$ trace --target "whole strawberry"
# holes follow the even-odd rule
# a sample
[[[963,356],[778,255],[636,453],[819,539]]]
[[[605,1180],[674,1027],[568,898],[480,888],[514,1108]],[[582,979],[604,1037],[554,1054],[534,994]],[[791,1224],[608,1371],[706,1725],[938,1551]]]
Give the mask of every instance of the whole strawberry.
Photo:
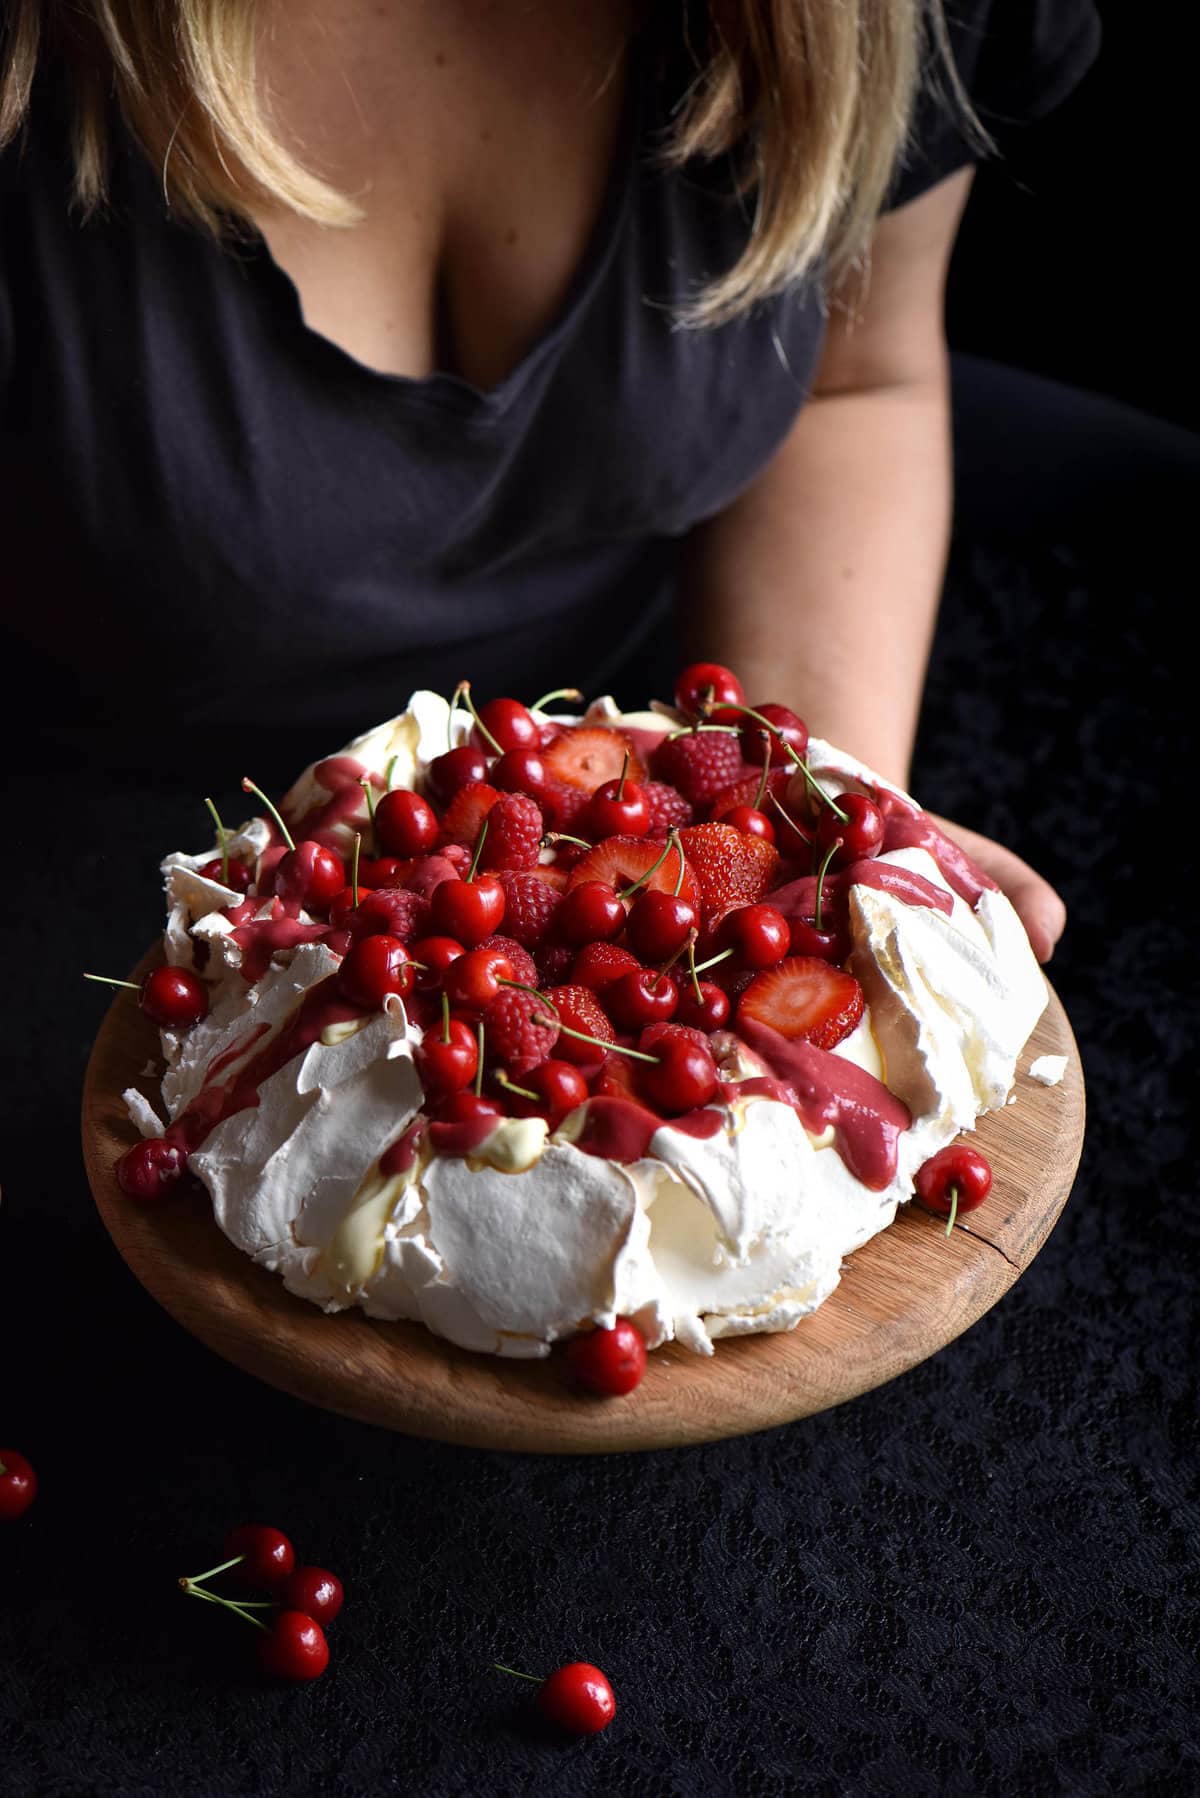
[[[706,808],[720,792],[742,776],[744,766],[739,736],[722,730],[694,730],[663,739],[655,748],[650,759],[650,767],[655,780],[675,787],[688,803],[698,809]]]
[[[607,1043],[614,1041],[612,1025],[593,992],[583,985],[565,984],[547,989],[547,996],[554,1004],[561,1025]],[[564,1032],[560,1036],[556,1050],[557,1056],[577,1064],[597,1063],[603,1058],[604,1050],[593,1043],[587,1043]]]

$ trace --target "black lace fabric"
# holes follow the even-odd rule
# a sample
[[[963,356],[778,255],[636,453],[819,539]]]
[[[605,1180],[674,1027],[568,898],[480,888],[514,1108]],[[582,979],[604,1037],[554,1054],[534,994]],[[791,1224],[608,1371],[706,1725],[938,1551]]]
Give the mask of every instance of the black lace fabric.
[[[1183,564],[1041,544],[961,550],[952,569],[912,784],[927,805],[1008,841],[1060,884],[1072,917],[1051,972],[1083,1051],[1090,1115],[1081,1170],[1062,1220],[1029,1270],[995,1309],[935,1358],[860,1400],[789,1427],[684,1451],[580,1460],[474,1452],[384,1433],[299,1404],[215,1358],[155,1307],[113,1251],[90,1202],[76,1140],[79,1080],[104,999],[77,978],[83,967],[122,973],[158,929],[156,861],[162,848],[204,836],[200,794],[243,773],[246,740],[208,744],[206,777],[171,755],[119,772],[102,747],[56,764],[41,744],[8,758],[5,1112],[0,1221],[0,1437],[36,1462],[42,1492],[25,1522],[0,1528],[0,1792],[7,1798],[181,1798],[321,1792],[648,1798],[1184,1794],[1200,1791],[1197,1718],[1195,811],[1194,683],[1182,634]],[[226,1527],[243,1520],[274,1521],[347,1585],[329,1673],[310,1689],[263,1688],[253,1673],[249,1628],[180,1594],[176,1577],[216,1563]],[[538,1675],[573,1657],[596,1661],[614,1682],[619,1715],[603,1737],[568,1742],[540,1722],[528,1685],[492,1670],[497,1661]],[[287,777],[262,745],[259,778]]]

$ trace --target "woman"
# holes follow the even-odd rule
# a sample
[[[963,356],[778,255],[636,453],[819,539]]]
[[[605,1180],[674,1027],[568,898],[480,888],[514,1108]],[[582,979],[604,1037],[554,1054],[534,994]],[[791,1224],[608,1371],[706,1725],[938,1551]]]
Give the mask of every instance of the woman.
[[[947,541],[951,485],[942,301],[945,271],[983,133],[971,109],[1030,117],[1066,91],[1093,56],[1096,24],[1087,0],[1017,9],[972,0],[951,41],[934,0],[768,0],[635,10],[634,1],[290,0],[287,6],[195,0],[157,9],[104,0],[73,8],[10,0],[0,116],[0,508],[21,680],[53,684],[94,720],[180,734],[303,724],[308,750],[393,709],[416,684],[524,694],[567,683],[643,700],[681,654],[731,663],[753,698],[779,698],[893,780],[906,781]],[[1048,960],[1065,918],[1054,890],[1001,847],[958,832],[1018,905],[1038,956]]]

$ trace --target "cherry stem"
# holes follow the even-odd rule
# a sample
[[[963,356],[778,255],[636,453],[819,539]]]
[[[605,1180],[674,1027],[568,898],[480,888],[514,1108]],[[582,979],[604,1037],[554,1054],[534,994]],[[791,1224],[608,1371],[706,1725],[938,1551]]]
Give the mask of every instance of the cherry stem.
[[[954,1227],[957,1212],[959,1197],[959,1189],[957,1183],[951,1187],[951,1207],[946,1226],[945,1235],[948,1239],[951,1235]]]
[[[612,1042],[607,1042],[565,1024],[558,1019],[558,1026],[561,1033],[595,1046],[603,1050],[617,1052],[641,1061],[657,1065],[661,1058]],[[547,1025],[556,1020],[539,1017],[532,1015],[530,1020],[536,1024]],[[546,995],[538,995],[544,999]]]
[[[448,1046],[451,1040],[449,1028],[450,1020],[450,1009],[448,996],[444,990],[441,994],[442,1024],[442,1043]]]
[[[702,963],[695,965],[695,970],[697,974],[717,965],[735,954],[735,949],[727,948]]]
[[[196,1587],[219,1574],[241,1564],[245,1559],[245,1555],[236,1555],[217,1566],[199,1575],[181,1578],[179,1583],[187,1589]]]
[[[755,810],[761,810],[771,765],[770,748],[768,743],[764,748],[764,758],[762,771],[754,801]]]
[[[544,1677],[534,1676],[511,1668],[498,1663],[493,1663],[494,1670],[539,1684],[545,1683]]]
[[[269,1633],[267,1625],[259,1618],[251,1614],[251,1604],[255,1608],[273,1608],[271,1601],[247,1601],[243,1604],[209,1591],[186,1578],[180,1578],[179,1584],[186,1594],[218,1605],[234,1612],[265,1633]]]
[[[99,983],[106,984],[114,987],[125,988],[135,991],[140,991],[140,987],[135,983],[110,977],[102,976],[92,973],[84,972],[83,978]]]
[[[569,834],[551,830],[545,834],[542,841],[549,846],[560,842],[567,842],[589,850],[594,846],[584,839]]]
[[[378,845],[374,838],[375,826],[375,806],[373,786],[373,781],[371,775],[364,775],[359,783],[364,793],[369,822],[372,833],[373,846],[378,850]]]
[[[630,760],[630,752],[626,750],[624,756],[616,797],[618,802],[623,801],[625,784]]]
[[[659,971],[651,989],[656,992],[662,980],[686,951],[690,952],[690,957],[694,967],[694,946],[698,936],[696,928],[692,927],[683,941],[672,955],[668,958]]]
[[[357,908],[360,902],[358,880],[361,843],[361,834],[356,832],[354,838],[354,845],[352,865],[352,886],[354,906]]]
[[[543,711],[546,705],[555,699],[565,699],[571,701],[582,702],[584,695],[580,690],[572,688],[562,688],[553,690],[543,695],[528,708],[532,712],[538,712]]]
[[[485,1027],[481,1018],[477,1028],[477,1040],[478,1050],[477,1069],[474,1084],[475,1095],[481,1098],[484,1063]]]
[[[392,789],[392,780],[395,767],[399,759],[399,754],[394,754],[387,763],[384,777],[385,781],[385,791],[390,792]]]
[[[808,836],[786,810],[776,794],[772,793],[768,797],[783,819],[801,839],[807,848],[812,848],[814,839]]]
[[[289,850],[295,850],[296,844],[278,809],[260,788],[246,777],[242,777],[242,789],[258,797],[267,808],[283,836]]]
[[[459,684],[462,695],[475,723],[488,744],[498,756],[504,753],[501,746],[483,722],[471,696],[469,682],[464,682]]]
[[[673,848],[677,852],[680,862],[680,883],[685,863],[675,830],[673,826],[668,833],[667,839],[662,851],[653,864],[643,874],[626,887],[618,892],[618,897],[623,900],[630,898],[633,894],[646,884],[663,864]]]
[[[700,986],[695,958],[695,948],[696,932],[691,932],[687,943],[689,962],[689,973],[697,1004],[703,1005],[703,996]]]
[[[485,816],[475,848],[472,860],[467,874],[465,878],[467,883],[473,882],[478,866],[488,829],[489,819]]]
[[[742,713],[758,722],[770,735],[777,738],[797,768],[803,775],[806,783],[834,813],[840,821],[847,822],[847,816],[837,805],[832,796],[827,793],[813,775],[806,762],[783,737],[779,729],[753,708],[729,703],[728,709]]]
[[[228,885],[228,875],[229,861],[227,845],[227,834],[214,803],[211,797],[205,797],[204,803],[214,822],[217,834],[217,839],[221,855],[223,884]]]
[[[462,691],[462,682],[454,689],[449,707],[447,736],[448,748],[452,750],[455,746],[453,733],[454,719]]]
[[[494,1077],[499,1085],[506,1091],[530,1100],[536,1103],[541,1096],[534,1091],[520,1086],[511,1081],[501,1068],[495,1072]]]
[[[822,928],[822,911],[824,882],[832,859],[842,845],[842,838],[836,838],[827,851],[818,870],[814,916],[814,926],[819,932]]]

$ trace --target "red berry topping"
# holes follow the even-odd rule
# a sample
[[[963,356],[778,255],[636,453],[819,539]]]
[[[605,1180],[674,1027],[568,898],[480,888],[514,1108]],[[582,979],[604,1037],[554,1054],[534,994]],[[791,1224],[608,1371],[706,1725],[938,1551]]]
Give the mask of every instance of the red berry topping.
[[[624,1395],[635,1388],[643,1377],[646,1364],[645,1341],[639,1329],[629,1319],[620,1318],[612,1329],[596,1329],[569,1339],[566,1348],[567,1363],[576,1382],[590,1391],[606,1396]]]
[[[498,875],[506,900],[504,919],[505,934],[510,936],[526,949],[536,949],[548,930],[560,903],[560,894],[536,872],[506,871]]]
[[[698,909],[683,897],[658,890],[643,890],[634,899],[628,915],[627,932],[630,947],[642,961],[652,963],[667,960],[685,945],[691,932],[699,928],[700,918]]]
[[[198,871],[204,877],[224,885],[229,889],[243,893],[248,892],[253,882],[253,871],[250,865],[230,857],[226,869],[220,856],[202,865]]]
[[[444,975],[451,964],[465,953],[463,945],[455,939],[443,936],[427,936],[414,942],[409,946],[413,963],[422,965],[416,969],[416,986],[422,990],[428,990],[440,986]]]
[[[791,918],[790,923],[790,953],[795,956],[814,957],[841,964],[848,958],[851,946],[848,918],[839,921],[835,918],[832,908],[827,903],[822,912],[822,927],[818,928],[814,918]]]
[[[831,806],[823,806],[816,823],[816,841],[822,851],[827,850],[835,843],[841,844],[834,856],[832,866],[845,865],[853,861],[872,859],[880,853],[884,840],[884,821],[878,806],[863,794],[845,793],[837,796],[836,805],[847,816],[840,820]]]
[[[757,903],[765,897],[778,876],[780,857],[777,850],[764,840],[743,834],[726,823],[709,823],[683,828],[679,834],[685,855],[700,884],[705,919],[713,917],[733,907]]]
[[[295,1565],[294,1549],[289,1539],[275,1527],[258,1524],[247,1524],[236,1527],[228,1533],[224,1546],[225,1558],[242,1557],[238,1566],[229,1570],[231,1580],[244,1587],[272,1591],[291,1573]]]
[[[450,1123],[466,1122],[481,1117],[501,1118],[505,1115],[503,1107],[498,1100],[469,1090],[458,1090],[442,1097],[436,1107],[438,1121]]]
[[[641,785],[627,778],[601,783],[589,800],[579,820],[581,834],[596,842],[606,837],[620,835],[642,838],[649,833],[650,809],[645,790]]]
[[[429,765],[426,778],[430,791],[437,802],[443,806],[448,805],[458,791],[470,782],[484,782],[488,779],[489,758],[483,751],[468,743],[448,751],[434,759]]]
[[[482,947],[461,955],[444,973],[443,989],[451,1006],[474,1012],[482,1011],[501,990],[501,982],[517,979],[511,958],[501,950]]]
[[[37,1478],[33,1467],[25,1456],[13,1449],[0,1448],[0,1522],[14,1521],[25,1513],[33,1503],[37,1490]]]
[[[789,747],[798,757],[803,757],[807,748],[809,735],[806,724],[789,708],[779,704],[767,703],[754,708],[770,729],[754,718],[743,718],[741,725],[741,747],[747,761],[760,768],[767,755],[772,766],[794,766]]]
[[[636,1078],[643,1093],[657,1109],[669,1114],[677,1114],[707,1105],[717,1090],[718,1074],[707,1039],[693,1030],[665,1023],[646,1030],[639,1040],[639,1049],[656,1057],[655,1064],[638,1063]]]
[[[371,1011],[380,1009],[389,995],[405,995],[413,989],[414,971],[404,945],[398,938],[384,934],[366,936],[352,944],[338,971],[339,988],[352,1003]]]
[[[698,908],[701,900],[700,888],[685,855],[682,879],[680,883],[680,856],[673,851],[663,857],[666,841],[642,840],[625,837],[613,837],[598,844],[584,856],[571,872],[568,881],[568,893],[588,881],[596,881],[615,889],[626,887],[645,878],[645,887],[639,888],[674,893],[678,881],[681,897]]]
[[[470,742],[494,754],[492,744],[498,745],[500,751],[532,747],[540,744],[541,732],[539,724],[527,708],[515,699],[503,697],[486,702],[479,710],[479,720],[472,729]]]
[[[692,806],[675,787],[660,781],[648,781],[643,788],[647,801],[649,816],[648,835],[663,840],[671,828],[692,822],[694,815]]]
[[[546,995],[553,1005],[561,1024],[607,1044],[613,1040],[612,1026],[594,993],[584,985],[566,984],[549,988]],[[605,1052],[593,1044],[583,1042],[563,1032],[556,1046],[556,1053],[560,1059],[582,1065],[597,1063]]]
[[[736,676],[724,665],[708,662],[697,662],[686,667],[676,679],[674,695],[676,706],[689,717],[713,717],[722,706],[744,705],[744,691]],[[739,720],[736,714],[728,714],[735,723]],[[725,722],[726,718],[717,718],[717,722]]]
[[[357,876],[358,885],[369,889],[397,887],[403,885],[411,865],[410,859],[392,855],[375,858],[360,855]],[[337,904],[337,900],[331,902],[331,918],[333,904]]]
[[[481,950],[498,951],[508,959],[512,968],[512,978],[522,984],[537,986],[542,984],[538,978],[538,966],[530,952],[509,936],[501,934],[488,937],[477,947]]]
[[[546,789],[549,777],[540,747],[533,746],[505,751],[492,766],[490,776],[492,783],[501,790],[529,795],[539,799]]]
[[[689,978],[680,984],[679,997],[675,1018],[679,1024],[710,1033],[725,1026],[730,1016],[731,1006],[729,996],[712,981],[698,981],[699,997],[692,982]]]
[[[329,1649],[321,1625],[311,1617],[298,1610],[282,1610],[274,1617],[267,1633],[259,1638],[259,1656],[262,1667],[269,1676],[295,1683],[309,1682],[323,1674],[329,1663]]]
[[[613,1021],[622,1029],[636,1030],[652,1023],[669,1021],[674,1015],[678,1001],[678,989],[670,977],[652,969],[640,968],[621,975],[604,989],[604,1004]]]
[[[451,1017],[444,1031],[436,1026],[428,1030],[415,1055],[415,1064],[425,1090],[435,1094],[464,1089],[474,1080],[478,1065],[478,1045],[475,1031],[465,1020]]]
[[[604,727],[579,726],[568,729],[543,751],[545,767],[550,779],[592,795],[601,784],[620,779],[624,769],[629,780],[641,784],[645,771],[629,739],[617,730]]]
[[[519,1077],[547,1059],[555,1047],[559,1034],[559,1025],[549,1006],[536,994],[518,988],[503,988],[484,1010],[485,1045],[490,1061],[503,1065],[512,1076]]]
[[[468,947],[474,946],[496,931],[505,917],[506,905],[505,889],[494,875],[482,875],[470,880],[446,880],[434,889],[431,900],[431,919],[436,932],[454,937]]]
[[[286,904],[293,904],[307,910],[325,910],[346,884],[346,872],[341,860],[333,851],[314,841],[306,839],[284,854],[276,866],[274,878],[274,893]]]
[[[951,1144],[934,1155],[918,1169],[914,1181],[916,1195],[924,1206],[938,1215],[950,1218],[981,1205],[992,1186],[992,1171],[988,1162],[980,1152],[965,1144]]]
[[[481,854],[480,866],[487,870],[528,869],[537,867],[544,830],[542,814],[535,800],[524,793],[504,792],[488,812],[488,830]]]
[[[162,1138],[149,1138],[137,1143],[118,1160],[116,1171],[119,1186],[126,1195],[143,1203],[153,1203],[160,1200],[185,1171],[186,1155],[180,1147]]]
[[[747,1016],[791,1039],[803,1039],[822,1049],[831,1049],[853,1031],[864,1013],[863,991],[855,977],[823,960],[805,957],[790,957],[756,975],[738,1000],[738,1019]]]
[[[775,843],[776,839],[775,827],[771,819],[762,811],[750,805],[737,805],[722,814],[720,820],[745,834],[761,838],[769,843]]]
[[[287,1577],[279,1591],[279,1600],[284,1607],[309,1617],[324,1627],[334,1620],[342,1608],[344,1591],[341,1581],[332,1573],[320,1567],[304,1565],[295,1568]]]
[[[442,843],[455,842],[474,847],[483,823],[500,797],[498,788],[486,782],[470,782],[459,789],[446,809],[442,821],[440,836]]]
[[[537,1096],[532,1100],[516,1095],[509,1095],[516,1116],[542,1116],[551,1131],[555,1130],[567,1114],[585,1101],[589,1096],[587,1082],[577,1066],[563,1059],[551,1058],[522,1076],[522,1084]]]
[[[586,880],[571,887],[564,897],[555,917],[555,933],[568,945],[581,946],[595,942],[610,941],[620,934],[626,923],[626,907],[611,885],[601,881]]]
[[[690,804],[696,807],[707,807],[721,791],[743,774],[743,758],[738,736],[723,730],[698,730],[663,739],[655,748],[650,759],[651,771],[656,779],[674,786]]]
[[[418,893],[407,889],[387,887],[361,893],[358,905],[348,912],[345,923],[355,938],[376,935],[390,935],[405,943],[425,933],[430,922],[430,906],[428,901]],[[331,922],[338,922],[331,908]]]
[[[544,1713],[553,1721],[571,1734],[584,1735],[598,1733],[609,1725],[616,1713],[615,1697],[606,1676],[591,1663],[575,1662],[558,1669],[539,1687],[539,1704]]]
[[[571,982],[588,988],[595,992],[601,992],[621,974],[638,969],[640,965],[636,957],[627,949],[610,943],[588,943],[575,955],[570,972]]]
[[[544,988],[567,981],[576,951],[568,944],[544,940],[537,950],[535,971],[529,982]]]
[[[755,809],[763,785],[761,772],[740,778],[721,791],[712,802],[709,819],[714,822],[724,821],[728,813],[739,807]],[[789,769],[769,770],[762,794],[761,805],[768,817],[775,811],[768,796],[773,795],[783,802],[792,777]]]
[[[781,961],[790,952],[790,930],[788,920],[769,904],[755,904],[734,909],[725,915],[716,931],[719,948],[732,948],[740,966],[752,969],[767,968]]]
[[[139,1001],[141,1008],[152,1021],[167,1029],[186,1029],[207,1015],[209,1007],[208,991],[203,981],[194,973],[182,967],[162,966],[151,971],[142,982]]]
[[[410,790],[402,788],[382,794],[374,806],[374,825],[376,840],[381,849],[390,856],[409,858],[429,852],[437,842],[440,828],[435,812],[426,800]]]

